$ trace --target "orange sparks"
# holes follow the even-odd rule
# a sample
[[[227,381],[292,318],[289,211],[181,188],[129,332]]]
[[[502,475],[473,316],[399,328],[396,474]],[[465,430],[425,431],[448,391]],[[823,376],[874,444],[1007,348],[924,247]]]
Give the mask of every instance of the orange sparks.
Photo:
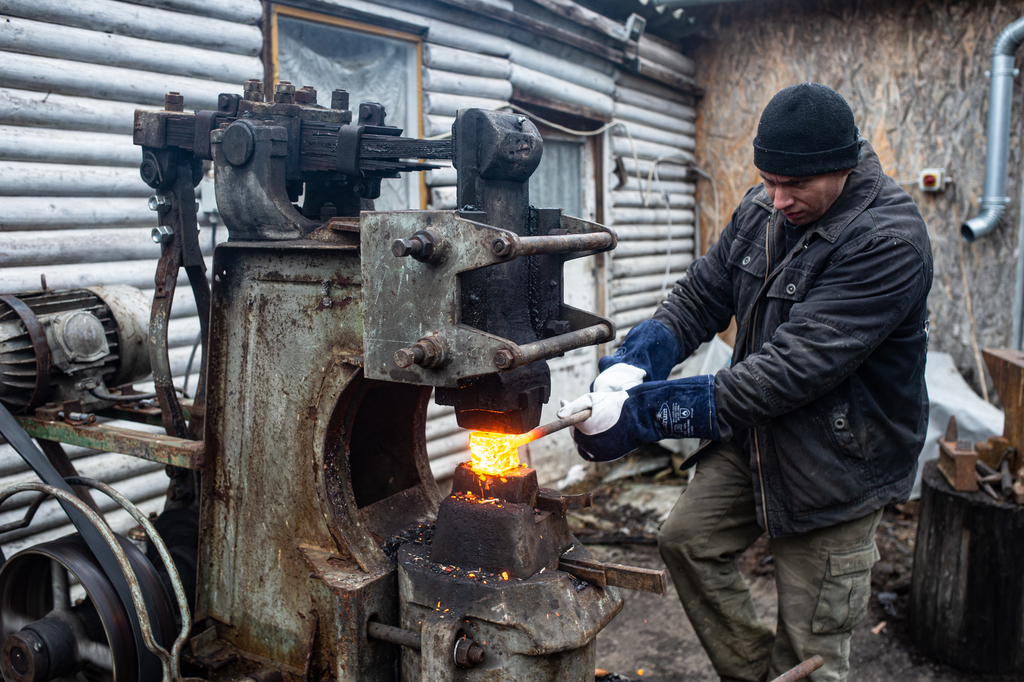
[[[499,475],[508,470],[518,468],[520,464],[517,447],[522,444],[522,437],[515,435],[481,431],[472,431],[469,437],[469,442],[471,454],[471,468],[477,473],[493,475]]]
[[[507,581],[509,579],[509,575],[507,572],[503,572],[501,573],[502,579]]]

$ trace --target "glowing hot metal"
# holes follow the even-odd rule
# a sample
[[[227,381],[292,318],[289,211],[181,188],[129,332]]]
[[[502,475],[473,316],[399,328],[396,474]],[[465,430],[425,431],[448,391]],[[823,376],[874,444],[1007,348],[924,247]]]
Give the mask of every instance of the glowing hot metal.
[[[474,431],[470,433],[471,468],[476,472],[482,474],[497,475],[520,466],[518,447],[590,418],[591,410],[587,409],[570,416],[538,427],[524,434],[515,435],[483,431]]]

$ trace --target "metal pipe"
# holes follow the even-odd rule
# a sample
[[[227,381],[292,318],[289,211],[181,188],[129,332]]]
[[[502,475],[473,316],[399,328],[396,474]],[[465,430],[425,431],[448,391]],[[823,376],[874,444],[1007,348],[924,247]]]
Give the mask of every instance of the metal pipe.
[[[1024,251],[1020,247],[1024,242],[1024,210],[1018,209],[1017,257],[1015,269],[1014,292],[1014,300],[1012,312],[1011,347],[1015,350],[1021,350],[1024,345]],[[1024,207],[1024,161],[1022,161],[1021,176],[1020,207]]]
[[[415,649],[420,649],[422,640],[420,634],[413,631],[384,624],[377,621],[372,620],[367,622],[367,632],[368,636],[379,640],[404,646]]]
[[[964,222],[961,227],[961,235],[965,241],[971,242],[992,232],[1001,218],[1010,200],[1006,195],[1009,132],[1012,104],[1013,80],[1018,72],[1014,67],[1015,52],[1024,40],[1024,18],[1020,18],[1007,26],[998,37],[992,50],[992,62],[989,74],[991,80],[987,129],[987,149],[984,194],[980,202],[982,213]]]
[[[596,233],[541,236],[535,236],[504,238],[495,239],[492,245],[492,249],[496,255],[512,258],[535,255],[585,251],[597,249],[606,249],[615,245],[615,236],[608,232],[597,232]]]
[[[614,336],[614,330],[609,324],[600,323],[595,325],[564,334],[526,344],[516,347],[515,351],[507,350],[499,350],[494,357],[494,363],[497,368],[503,370],[510,370],[537,360],[550,358],[575,349],[611,340]]]

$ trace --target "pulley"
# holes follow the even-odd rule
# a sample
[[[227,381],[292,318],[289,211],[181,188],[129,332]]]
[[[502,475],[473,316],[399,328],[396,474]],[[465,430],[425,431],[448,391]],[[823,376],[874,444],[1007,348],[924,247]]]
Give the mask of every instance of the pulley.
[[[135,682],[139,680],[135,641],[129,617],[114,588],[84,541],[77,533],[28,548],[11,557],[0,570],[0,635],[3,641],[1,666],[6,682],[39,682],[53,680],[83,682]],[[142,591],[154,597],[155,614],[168,647],[175,631],[174,617],[170,602],[154,567],[130,541],[119,537],[119,543],[127,556]],[[70,586],[77,581],[85,591],[84,599],[73,600]]]

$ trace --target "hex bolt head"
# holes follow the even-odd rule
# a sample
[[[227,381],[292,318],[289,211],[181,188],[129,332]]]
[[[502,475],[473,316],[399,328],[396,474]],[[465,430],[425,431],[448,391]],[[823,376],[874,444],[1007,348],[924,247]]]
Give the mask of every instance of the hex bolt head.
[[[183,112],[184,108],[184,99],[182,95],[174,90],[165,95],[164,111]]]
[[[508,369],[513,366],[515,359],[512,353],[507,350],[500,350],[495,353],[493,359],[494,365],[499,369]]]
[[[492,243],[492,249],[496,256],[507,256],[511,251],[512,246],[510,242],[503,238],[497,238]]]
[[[152,229],[151,233],[151,237],[154,242],[158,244],[166,243],[172,241],[174,236],[173,229],[168,226],[159,226]]]
[[[349,106],[349,92],[343,89],[336,89],[332,91],[331,104],[331,109],[343,110],[347,110]]]
[[[151,196],[148,200],[148,206],[151,211],[162,211],[170,208],[170,199],[164,195],[157,194]]]
[[[421,252],[423,247],[423,242],[418,239],[396,239],[392,245],[392,253],[397,257],[415,256]]]
[[[307,98],[308,103],[314,105],[317,103],[317,90],[313,86],[305,85],[300,88],[296,93],[297,99],[300,93],[305,93]]]
[[[250,79],[245,81],[243,85],[244,93],[244,100],[251,101],[264,102],[264,86],[261,80],[257,79]]]
[[[394,353],[394,358],[395,364],[399,367],[404,369],[416,364],[421,364],[425,358],[425,353],[423,347],[415,343],[412,347],[400,349]]]
[[[295,86],[288,81],[279,81],[276,85],[274,99],[275,103],[285,103],[287,104],[294,103]]]

